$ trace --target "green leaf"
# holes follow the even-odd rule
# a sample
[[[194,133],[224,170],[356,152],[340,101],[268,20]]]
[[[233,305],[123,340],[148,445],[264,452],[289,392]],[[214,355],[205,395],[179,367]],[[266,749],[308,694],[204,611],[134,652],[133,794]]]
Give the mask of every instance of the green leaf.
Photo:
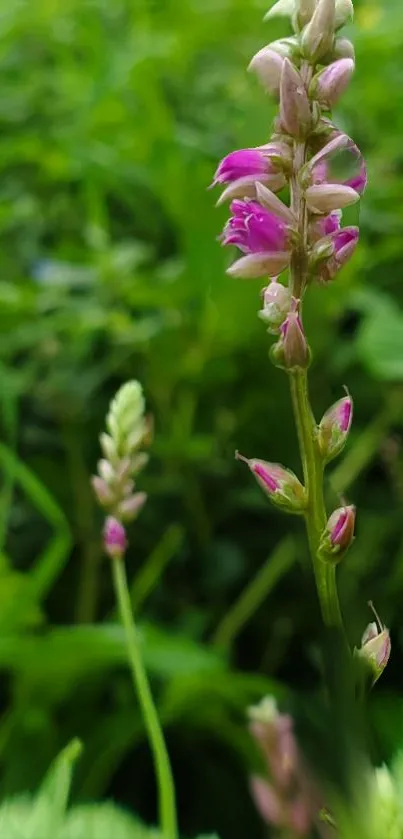
[[[151,829],[144,825],[127,812],[110,802],[76,807],[67,814],[65,823],[55,839],[160,839],[161,835],[157,830]]]

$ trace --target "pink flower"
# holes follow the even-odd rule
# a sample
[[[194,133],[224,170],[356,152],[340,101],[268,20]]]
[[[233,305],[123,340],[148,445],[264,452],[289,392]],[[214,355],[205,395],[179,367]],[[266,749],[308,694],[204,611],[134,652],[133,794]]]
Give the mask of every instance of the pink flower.
[[[253,200],[236,200],[231,203],[232,216],[225,226],[222,236],[223,245],[235,245],[245,253],[253,253],[279,251],[285,250],[288,245],[288,232],[286,222]]]
[[[350,137],[334,127],[332,139],[309,161],[308,168],[311,175],[311,185],[328,183],[333,184],[341,184],[351,188],[361,195],[367,184],[367,171],[365,161],[360,150]],[[329,122],[329,127],[333,125]]]
[[[325,216],[318,218],[311,222],[309,229],[310,242],[313,243],[324,237],[332,234],[340,230],[341,211],[333,211],[333,212]]]
[[[213,185],[226,183],[230,183],[244,177],[253,176],[257,178],[270,172],[274,171],[269,158],[260,148],[248,148],[234,151],[227,155],[221,162],[218,167],[214,177]]]
[[[346,227],[329,236],[329,244],[332,249],[331,255],[318,267],[318,278],[324,282],[332,280],[341,268],[346,264],[353,254],[357,245],[359,237],[359,229],[356,227]]]
[[[105,522],[104,531],[104,544],[105,552],[112,558],[118,559],[122,557],[127,547],[127,542],[125,529],[119,520],[112,516],[108,516]]]

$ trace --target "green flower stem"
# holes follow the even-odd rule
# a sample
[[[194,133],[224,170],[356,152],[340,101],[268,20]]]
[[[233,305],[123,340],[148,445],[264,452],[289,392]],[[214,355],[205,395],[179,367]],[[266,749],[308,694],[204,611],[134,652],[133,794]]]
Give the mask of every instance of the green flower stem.
[[[160,823],[164,839],[177,839],[178,835],[176,810],[175,793],[172,771],[165,741],[142,658],[138,633],[133,616],[124,561],[122,557],[121,559],[112,559],[113,577],[116,598],[122,623],[125,631],[128,657],[132,673],[134,686],[138,696],[150,743],[152,749],[159,792],[159,809]]]
[[[305,483],[308,499],[308,504],[305,517],[309,545],[312,558],[317,590],[324,623],[329,627],[336,627],[343,628],[336,584],[336,570],[334,565],[321,559],[318,554],[319,543],[327,522],[327,517],[323,492],[323,466],[316,440],[316,425],[309,402],[307,382],[307,372],[303,370],[295,370],[290,373],[290,382],[293,407],[297,428]]]

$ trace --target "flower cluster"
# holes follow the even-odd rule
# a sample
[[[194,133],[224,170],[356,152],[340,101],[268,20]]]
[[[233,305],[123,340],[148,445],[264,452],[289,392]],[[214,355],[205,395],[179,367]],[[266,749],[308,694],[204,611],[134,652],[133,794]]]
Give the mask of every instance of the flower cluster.
[[[354,51],[351,43],[338,35],[338,31],[352,16],[352,0],[295,0],[286,4],[280,0],[267,15],[289,14],[295,31],[295,36],[276,41],[262,48],[252,59],[249,66],[269,93],[279,100],[279,113],[274,124],[273,134],[265,145],[231,152],[219,164],[213,183],[225,186],[218,203],[229,200],[231,214],[221,237],[222,245],[235,245],[243,254],[227,270],[231,276],[246,278],[270,277],[271,281],[264,293],[265,304],[262,315],[271,331],[280,334],[282,345],[289,328],[302,346],[304,340],[297,335],[302,326],[297,317],[304,288],[314,279],[323,282],[332,280],[351,257],[358,243],[359,229],[353,226],[343,226],[343,210],[358,201],[366,185],[366,167],[360,151],[350,138],[336,128],[331,119],[330,111],[346,88],[354,70]],[[300,262],[301,286],[279,292],[278,276],[296,259]],[[289,207],[283,198],[282,190],[293,183],[295,199]],[[293,353],[287,359],[287,347],[281,346],[279,354],[286,366],[294,365]],[[302,347],[297,363],[301,368],[309,363],[309,353]],[[304,207],[303,220],[300,211],[302,201]]]
[[[141,385],[136,381],[131,381],[122,386],[111,403],[106,420],[107,433],[101,433],[100,440],[103,456],[98,463],[98,474],[92,477],[92,485],[99,503],[108,513],[104,529],[104,548],[111,557],[119,557],[123,555],[127,544],[126,534],[124,524],[135,519],[146,501],[146,494],[142,492],[135,492],[135,483],[134,479],[147,463],[148,455],[144,452],[140,452],[139,448],[147,442],[150,436],[150,420],[144,415],[145,404]]]
[[[294,734],[292,717],[287,714],[279,713],[274,699],[267,697],[259,705],[249,709],[250,721],[250,730],[263,756],[268,778],[253,775],[251,782],[251,791],[257,807],[262,817],[269,825],[287,832],[286,836],[299,837],[308,837],[315,823],[320,830],[319,812],[321,808],[318,793],[302,760]]]

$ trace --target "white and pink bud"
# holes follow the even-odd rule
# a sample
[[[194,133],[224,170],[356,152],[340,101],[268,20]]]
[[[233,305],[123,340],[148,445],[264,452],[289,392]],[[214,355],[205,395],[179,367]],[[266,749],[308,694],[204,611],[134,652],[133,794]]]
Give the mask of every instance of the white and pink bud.
[[[316,0],[297,0],[296,6],[296,10],[297,20],[298,24],[301,29],[309,23],[311,19],[315,9],[316,4]]]
[[[355,650],[355,654],[368,665],[372,676],[372,685],[376,682],[382,674],[388,663],[391,651],[391,643],[389,630],[381,623],[372,603],[369,604],[375,613],[376,621],[370,623],[367,627],[363,634],[360,648]]]
[[[297,139],[304,139],[312,128],[312,116],[310,103],[305,85],[300,73],[286,57],[283,62],[280,84],[280,121],[284,131]]]
[[[298,307],[298,301],[292,298],[290,310],[280,329],[281,335],[280,339],[271,349],[271,357],[274,364],[279,367],[286,370],[307,369],[310,363],[311,354],[299,314]]]
[[[97,500],[99,501],[100,505],[107,508],[114,504],[115,497],[114,493],[111,489],[106,481],[101,477],[96,475],[91,477],[91,484],[96,496]]]
[[[329,183],[323,183],[310,186],[305,193],[306,200],[308,208],[312,213],[319,214],[328,214],[336,210],[343,209],[358,202],[360,195],[351,187],[345,184]]]
[[[280,327],[286,318],[291,306],[292,298],[289,289],[274,279],[263,291],[263,308],[258,312],[259,316],[269,327],[268,331],[273,334],[277,334]]]
[[[331,50],[333,45],[336,25],[336,15],[335,0],[318,0],[313,16],[302,34],[302,47],[304,56],[313,64],[317,62]]]
[[[318,552],[321,559],[335,563],[339,562],[353,542],[355,525],[356,511],[354,505],[349,505],[336,509],[329,518],[324,532],[322,535]]]
[[[130,522],[137,518],[147,499],[147,494],[143,492],[138,492],[133,494],[121,501],[117,509],[117,512],[120,518],[124,522]]]
[[[353,402],[351,396],[347,394],[326,411],[319,425],[317,439],[320,452],[322,458],[325,463],[329,462],[339,455],[344,448],[348,437],[351,426],[353,414]]]
[[[265,493],[274,504],[288,512],[298,514],[303,513],[306,508],[306,493],[304,488],[293,472],[276,463],[271,463],[257,459],[248,459],[236,452],[236,458],[246,463],[254,476]]]
[[[353,43],[349,39],[345,38],[336,38],[333,50],[333,59],[350,58],[355,60],[355,51]]]
[[[104,540],[104,549],[108,556],[113,559],[120,559],[123,557],[127,547],[127,541],[125,528],[119,520],[111,515],[106,518],[103,534]]]
[[[321,105],[330,110],[338,101],[346,89],[351,79],[355,66],[353,58],[341,58],[326,67],[314,78],[310,88],[311,92],[317,99]]]
[[[354,15],[354,9],[352,0],[336,0],[335,9],[335,26],[336,30],[341,28],[353,19]]]
[[[258,51],[252,59],[248,67],[248,71],[254,71],[265,90],[271,94],[277,96],[279,92],[281,75],[284,61],[284,58],[271,44]]]

